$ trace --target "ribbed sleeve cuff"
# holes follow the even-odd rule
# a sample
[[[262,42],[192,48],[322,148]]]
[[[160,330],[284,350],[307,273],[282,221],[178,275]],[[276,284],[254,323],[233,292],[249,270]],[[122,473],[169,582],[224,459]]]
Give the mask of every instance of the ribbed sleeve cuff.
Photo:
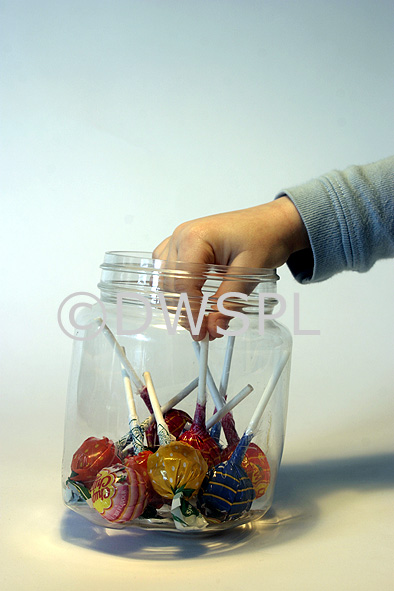
[[[394,256],[394,156],[363,166],[352,166],[341,172],[335,170],[309,182],[283,191],[276,197],[287,196],[292,200],[304,223],[309,237],[311,249],[295,253],[288,259],[288,265],[295,278],[302,283],[322,281],[343,270],[351,270],[361,272],[368,271],[377,260]]]
[[[329,180],[324,177],[312,180],[302,185],[288,189],[280,193],[277,198],[286,195],[291,199],[298,211],[305,225],[309,238],[311,249],[300,251],[291,255],[287,262],[290,270],[297,281],[305,283],[322,281],[352,265],[349,259],[351,247],[348,233],[344,229],[346,225],[346,221],[342,207]]]

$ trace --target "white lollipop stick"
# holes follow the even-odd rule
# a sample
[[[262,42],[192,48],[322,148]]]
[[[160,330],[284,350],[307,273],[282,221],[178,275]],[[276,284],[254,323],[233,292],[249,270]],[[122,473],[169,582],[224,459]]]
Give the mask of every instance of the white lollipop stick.
[[[197,403],[201,405],[201,406],[205,406],[206,402],[206,393],[207,371],[208,356],[209,340],[209,333],[207,333],[201,343],[199,359],[199,373],[198,390]]]
[[[126,371],[123,364],[121,364],[122,370],[122,375],[129,414],[129,422],[130,432],[132,437],[134,453],[137,454],[144,450],[144,435],[141,429],[136,409],[130,377]],[[123,353],[125,352],[122,346]]]
[[[244,435],[253,436],[257,429],[262,416],[268,404],[290,356],[290,352],[282,352],[275,368],[271,376],[259,402],[254,412],[250,422],[246,430]]]
[[[208,366],[207,367],[206,382],[207,386],[215,405],[216,409],[221,409],[224,404],[224,400],[220,396],[219,392],[213,379],[212,375]],[[197,358],[200,359],[200,345],[197,341],[193,341],[193,345]]]
[[[122,365],[139,392],[143,390],[144,386],[125,354],[123,349],[108,326],[105,323],[102,331],[104,335],[113,347]],[[97,318],[96,323],[100,326],[102,326],[103,322],[101,318]]]
[[[149,396],[153,409],[156,421],[157,427],[157,431],[160,445],[165,445],[176,439],[173,435],[169,432],[168,427],[164,419],[162,411],[152,382],[151,376],[149,372],[144,372],[143,376],[145,381]]]
[[[219,394],[223,400],[226,395],[228,385],[230,369],[234,346],[235,336],[229,336],[227,342],[225,357],[223,367],[221,379],[219,389]]]
[[[249,384],[237,394],[218,411],[207,421],[206,426],[207,430],[208,430],[225,416],[229,412],[237,405],[243,400],[253,391],[253,387]]]
[[[137,414],[132,390],[131,381],[129,376],[122,365],[122,374],[126,397],[129,413],[129,425],[133,443],[134,454],[138,454],[144,450],[144,436],[140,426]]]
[[[185,398],[197,387],[199,379],[195,377],[195,379],[176,395],[172,398],[165,404],[161,407],[161,411],[163,415],[170,410],[177,404]],[[154,415],[151,415],[141,423],[141,427],[144,432],[155,420]]]

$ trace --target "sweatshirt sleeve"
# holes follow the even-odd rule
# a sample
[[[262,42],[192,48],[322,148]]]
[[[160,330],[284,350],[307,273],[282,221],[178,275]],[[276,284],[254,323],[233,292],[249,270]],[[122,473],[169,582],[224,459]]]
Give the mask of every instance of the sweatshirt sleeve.
[[[394,156],[363,166],[352,166],[342,171],[335,170],[302,185],[284,190],[277,197],[288,196],[297,208],[308,232],[311,248],[291,255],[287,262],[290,270],[298,282],[305,283],[323,281],[336,273],[346,270],[364,272],[370,269],[378,259],[394,257]]]

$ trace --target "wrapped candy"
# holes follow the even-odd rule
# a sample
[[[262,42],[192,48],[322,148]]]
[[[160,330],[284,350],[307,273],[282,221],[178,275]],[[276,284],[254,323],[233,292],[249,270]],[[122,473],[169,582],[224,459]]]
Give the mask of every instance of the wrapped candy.
[[[144,479],[147,485],[148,499],[148,504],[156,508],[157,509],[163,506],[163,498],[157,494],[153,487],[148,474],[148,469],[147,464],[149,456],[154,452],[146,450],[136,455],[129,456],[125,457],[123,461],[124,465],[137,471]]]
[[[179,437],[188,423],[192,423],[192,418],[184,411],[177,409],[172,409],[164,414],[164,419],[167,425],[169,432],[175,437]],[[154,423],[146,430],[145,434],[147,439],[148,447],[155,449],[159,446],[159,441],[157,433],[156,424]],[[149,411],[153,412],[151,405]]]
[[[249,510],[255,497],[255,492],[252,484],[241,464],[245,450],[249,442],[243,441],[239,445],[228,461],[223,462],[211,469],[204,480],[198,495],[198,505],[204,515],[212,521],[220,522],[235,519],[240,517]]]
[[[118,450],[114,443],[106,437],[99,439],[95,437],[88,437],[82,444],[74,454],[72,459],[71,466],[72,471],[69,480],[79,482],[83,484],[89,489],[93,483],[97,474],[101,469],[121,462],[118,456]]]
[[[201,511],[208,517],[221,521],[238,518],[249,509],[255,496],[255,491],[251,482],[241,465],[250,444],[258,427],[258,425],[275,389],[284,368],[289,358],[289,352],[282,352],[248,426],[229,459],[217,466],[208,473],[199,492],[198,500]]]
[[[142,514],[146,507],[148,502],[148,494],[146,481],[137,470],[120,464],[117,464],[103,469],[98,473],[91,489],[91,499],[94,509],[105,519],[114,523],[125,523],[137,518]]]
[[[254,443],[250,443],[250,444],[241,463],[241,467],[244,469],[254,488],[256,499],[264,495],[268,487],[270,480],[270,467],[266,456],[262,450]],[[230,458],[238,443],[234,443],[222,451],[222,461],[226,461]]]
[[[200,452],[186,443],[174,441],[160,447],[155,453],[149,456],[147,465],[150,479],[153,487],[158,494],[168,499],[172,499],[171,512],[177,529],[202,529],[206,527],[207,523],[200,513],[188,500],[196,494],[200,487],[207,471],[207,465]]]
[[[210,436],[205,427],[205,406],[197,404],[193,422],[191,428],[180,436],[179,440],[189,444],[196,449],[200,451],[208,465],[208,467],[212,467],[219,463],[221,458],[221,449],[211,436]]]
[[[197,492],[201,485],[208,468],[206,463],[200,452],[186,443],[178,441],[174,441],[166,445],[161,446],[157,451],[149,456],[147,462],[148,473],[153,487],[158,494],[167,499],[172,499],[178,490],[182,489],[185,496],[190,498]]]
[[[200,486],[207,469],[207,464],[199,452],[187,444],[174,440],[174,436],[170,434],[162,413],[160,405],[149,372],[145,372],[144,376],[156,419],[160,447],[155,453],[149,456],[147,464],[148,472],[152,485],[156,492],[165,498],[172,499],[171,512],[175,525],[177,529],[195,529],[199,530],[205,528],[208,524],[201,514],[187,499],[194,495]]]

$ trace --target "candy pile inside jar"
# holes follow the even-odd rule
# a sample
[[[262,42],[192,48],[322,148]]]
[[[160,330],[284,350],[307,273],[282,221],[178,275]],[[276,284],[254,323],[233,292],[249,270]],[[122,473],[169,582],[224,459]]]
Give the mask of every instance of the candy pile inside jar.
[[[241,437],[237,433],[231,411],[254,389],[248,384],[228,402],[227,397],[227,386],[235,337],[228,337],[221,382],[217,389],[208,366],[208,335],[199,343],[193,342],[199,362],[199,375],[178,394],[161,407],[149,371],[143,374],[145,384],[141,381],[112,332],[106,325],[103,333],[112,344],[119,359],[119,370],[122,375],[129,414],[129,432],[115,442],[104,436],[87,438],[73,454],[70,474],[66,482],[65,499],[68,504],[86,505],[89,511],[95,512],[110,524],[132,525],[138,520],[153,522],[163,520],[163,510],[170,513],[175,529],[185,531],[202,530],[210,525],[238,520],[248,514],[254,500],[265,494],[270,482],[270,468],[266,455],[258,446],[251,442],[263,414],[288,359],[288,354],[282,353],[247,428]],[[198,388],[194,416],[190,417],[187,413],[174,407]],[[141,396],[151,415],[140,424],[137,414],[134,396]],[[216,406],[213,416],[206,420],[207,388]],[[223,448],[219,442],[222,428],[228,445]]]

